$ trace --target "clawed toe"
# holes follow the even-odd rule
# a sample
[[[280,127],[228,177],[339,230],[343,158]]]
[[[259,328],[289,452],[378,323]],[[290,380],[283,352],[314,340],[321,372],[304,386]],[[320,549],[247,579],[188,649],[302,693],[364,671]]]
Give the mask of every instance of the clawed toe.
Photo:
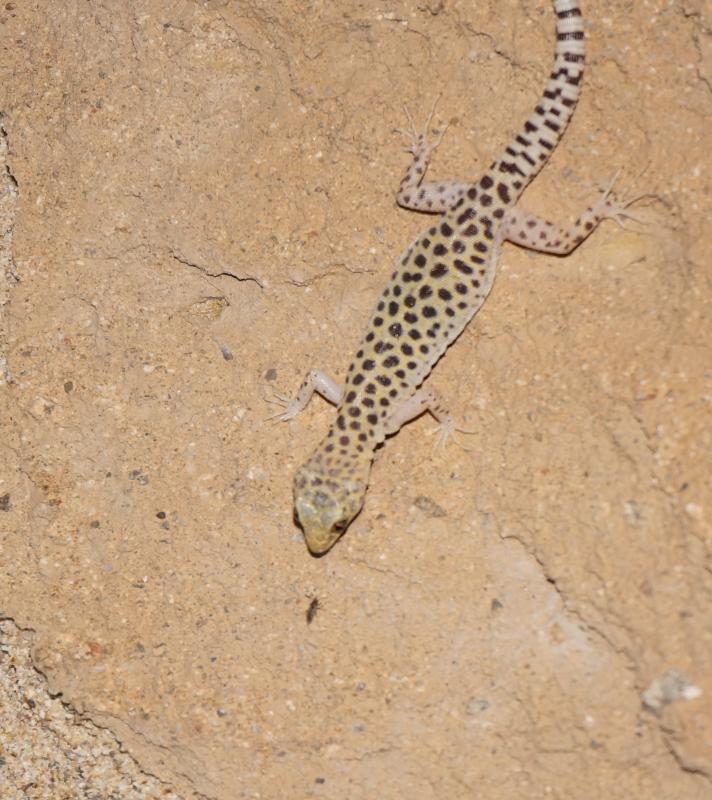
[[[459,447],[468,453],[474,449],[464,445],[458,438],[456,434],[474,435],[477,431],[469,430],[446,423],[442,423],[436,428],[428,432],[428,435],[433,435],[436,437],[433,447],[434,450],[442,449],[446,444],[450,439]]]
[[[435,142],[428,142],[428,134],[439,96],[438,96],[434,102],[423,129],[422,133],[418,133],[417,127],[407,106],[404,104],[404,111],[409,125],[409,129],[403,128],[397,128],[393,131],[411,141],[403,149],[416,157],[422,153],[430,154],[440,144],[448,127],[447,124],[436,136]]]
[[[279,406],[283,409],[265,418],[265,421],[273,421],[276,423],[287,421],[295,417],[299,410],[294,408],[295,405],[293,399],[286,396],[278,392],[273,391],[271,396],[263,396],[266,403]]]
[[[622,229],[626,231],[631,231],[635,230],[626,224],[627,221],[631,221],[643,226],[648,224],[646,221],[635,215],[628,213],[624,207],[615,207],[612,211],[607,214],[607,218],[613,220]]]
[[[612,198],[613,188],[622,170],[618,169],[606,185],[600,189],[602,195],[595,206],[603,219],[611,219],[624,230],[629,231],[633,230],[626,225],[626,221],[634,222],[643,226],[648,225],[647,221],[627,210],[647,195],[643,194],[630,198],[626,197],[626,191],[616,198]]]
[[[465,445],[460,441],[458,439],[455,434],[459,433],[467,435],[475,435],[477,431],[468,430],[460,428],[455,428],[453,433],[451,435],[453,442],[459,447],[466,452],[471,452],[475,449],[473,447],[469,447]]]
[[[285,406],[289,405],[291,402],[291,398],[283,394],[277,392],[273,392],[271,397],[264,397],[265,401],[271,404],[275,404]]]
[[[644,196],[642,195],[630,201],[612,202],[608,199],[604,204],[602,210],[604,219],[609,219],[615,222],[622,229],[628,231],[634,230],[625,223],[629,221],[636,223],[642,226],[646,226],[648,222],[639,216],[628,211],[628,207],[639,200]]]
[[[274,421],[275,425],[276,423],[287,421],[291,419],[296,415],[290,413],[288,409],[275,413],[265,418],[265,421]]]

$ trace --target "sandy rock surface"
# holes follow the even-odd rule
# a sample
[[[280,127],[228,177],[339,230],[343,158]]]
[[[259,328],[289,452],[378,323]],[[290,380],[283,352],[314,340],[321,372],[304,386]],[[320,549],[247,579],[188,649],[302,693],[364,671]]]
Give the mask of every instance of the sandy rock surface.
[[[490,163],[532,109],[551,66],[554,18],[549,0],[427,0],[300,2],[17,0],[0,4],[0,156],[1,286],[0,614],[32,632],[32,661],[75,714],[109,731],[137,764],[180,798],[521,798],[701,800],[712,796],[712,591],[711,562],[712,336],[711,203],[712,15],[704,0],[585,1],[590,53],[582,98],[566,137],[521,204],[539,215],[562,222],[573,219],[617,169],[647,226],[605,224],[571,256],[561,259],[504,246],[494,290],[480,313],[440,363],[431,379],[469,429],[471,450],[432,450],[427,418],[408,425],[379,451],[364,511],[328,556],[312,559],[291,519],[291,476],[325,432],[334,412],[318,400],[291,424],[268,423],[270,392],[293,392],[311,365],[342,377],[390,265],[428,220],[394,206],[394,192],[409,160],[398,134],[404,100],[421,121],[439,94],[434,127],[450,126],[431,167],[432,176],[471,178]]]

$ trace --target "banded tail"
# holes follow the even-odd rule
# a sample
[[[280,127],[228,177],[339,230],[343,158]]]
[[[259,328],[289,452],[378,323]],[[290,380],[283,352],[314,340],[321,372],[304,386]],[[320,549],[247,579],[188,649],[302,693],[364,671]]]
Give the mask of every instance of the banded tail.
[[[493,163],[489,173],[507,173],[511,175],[510,183],[515,191],[514,201],[531,180],[536,176],[546,163],[565,130],[578,101],[583,74],[585,57],[585,41],[582,16],[578,0],[552,0],[557,17],[555,58],[552,71],[541,98],[522,130],[507,146],[502,157]]]

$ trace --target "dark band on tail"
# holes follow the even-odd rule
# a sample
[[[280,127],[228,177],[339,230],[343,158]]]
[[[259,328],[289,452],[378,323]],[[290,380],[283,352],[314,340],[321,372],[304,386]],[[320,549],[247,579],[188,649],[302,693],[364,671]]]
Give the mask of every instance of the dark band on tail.
[[[508,181],[512,189],[511,198],[514,203],[525,187],[541,169],[549,158],[571,118],[579,96],[585,60],[585,39],[582,14],[577,0],[553,0],[557,19],[555,59],[551,73],[541,98],[522,129],[507,146],[502,157],[493,163],[490,173],[505,174],[511,176]]]

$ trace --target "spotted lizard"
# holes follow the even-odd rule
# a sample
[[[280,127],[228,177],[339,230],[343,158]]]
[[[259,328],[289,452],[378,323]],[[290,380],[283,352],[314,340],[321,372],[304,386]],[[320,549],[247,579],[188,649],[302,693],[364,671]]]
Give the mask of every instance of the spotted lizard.
[[[520,131],[477,182],[424,182],[424,176],[437,141],[428,141],[429,119],[422,134],[411,124],[409,152],[414,156],[397,193],[398,204],[409,209],[440,214],[439,218],[421,233],[398,260],[372,314],[342,388],[321,371],[310,370],[293,400],[277,395],[285,410],[273,416],[286,421],[301,412],[316,392],[338,407],[335,422],[312,456],[297,471],[294,480],[294,511],[312,555],[327,553],[362,508],[375,449],[404,424],[428,410],[437,420],[443,441],[460,429],[433,387],[421,385],[442,355],[481,307],[492,287],[499,253],[504,240],[545,253],[564,255],[575,249],[604,218],[619,222],[632,216],[625,211],[629,204],[618,203],[611,198],[611,187],[566,230],[515,206],[522,192],[543,167],[566,128],[578,100],[584,68],[585,49],[583,20],[578,0],[553,0],[556,22],[555,62],[542,96]]]

